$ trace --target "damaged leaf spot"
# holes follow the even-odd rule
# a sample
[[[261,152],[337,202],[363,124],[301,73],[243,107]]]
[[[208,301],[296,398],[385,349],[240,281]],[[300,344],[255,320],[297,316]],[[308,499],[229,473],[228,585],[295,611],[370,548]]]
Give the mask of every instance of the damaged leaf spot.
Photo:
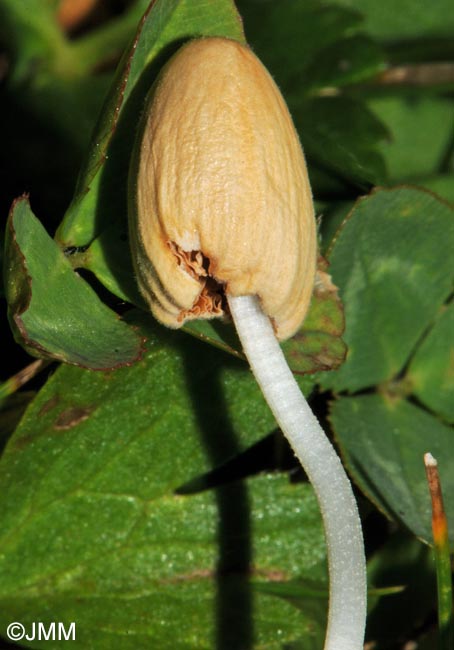
[[[87,419],[95,408],[93,407],[71,407],[61,412],[54,424],[54,429],[59,430],[68,430],[79,424]]]

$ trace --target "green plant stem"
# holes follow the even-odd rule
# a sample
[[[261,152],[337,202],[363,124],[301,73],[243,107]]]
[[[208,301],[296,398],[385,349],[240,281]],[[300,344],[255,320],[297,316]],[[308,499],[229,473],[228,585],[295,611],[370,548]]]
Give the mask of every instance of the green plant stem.
[[[11,377],[0,385],[0,401],[12,394],[34,377],[51,363],[53,362],[49,360],[40,359],[33,362]]]
[[[439,639],[440,650],[452,650],[454,642],[454,622],[453,611],[452,576],[447,520],[444,508],[437,460],[429,453],[424,454],[424,460],[432,505],[432,525],[434,544],[434,550],[437,580],[438,603]]]

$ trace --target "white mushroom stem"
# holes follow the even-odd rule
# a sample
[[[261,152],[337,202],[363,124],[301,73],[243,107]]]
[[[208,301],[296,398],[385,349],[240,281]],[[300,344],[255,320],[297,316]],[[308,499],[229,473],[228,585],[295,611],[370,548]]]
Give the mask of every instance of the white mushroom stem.
[[[276,338],[269,319],[262,311],[258,299],[253,296],[228,297],[230,311],[244,350],[256,379],[281,429],[286,436],[315,490],[323,517],[328,554],[330,589],[328,621],[324,650],[363,650],[367,597],[366,570],[362,530],[357,507],[350,482],[336,453],[301,392],[287,363]]]

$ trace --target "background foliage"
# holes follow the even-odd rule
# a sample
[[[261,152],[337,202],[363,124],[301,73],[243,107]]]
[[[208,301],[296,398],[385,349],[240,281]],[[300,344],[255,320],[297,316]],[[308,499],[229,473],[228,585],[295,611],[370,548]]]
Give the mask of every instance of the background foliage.
[[[322,647],[327,603],[326,559],[321,522],[313,492],[296,466],[249,372],[233,330],[226,324],[195,323],[180,332],[168,332],[149,318],[135,287],[127,241],[127,170],[137,122],[147,91],[165,61],[188,37],[219,35],[248,41],[273,74],[289,104],[305,150],[319,218],[320,244],[344,307],[326,276],[326,261],[320,259],[321,281],[304,327],[283,349],[327,431],[333,436],[357,489],[369,557],[370,607],[367,636],[377,650],[395,650],[411,640],[424,650],[436,644],[436,594],[431,550],[430,509],[422,456],[426,450],[438,457],[452,535],[454,530],[454,448],[453,165],[454,13],[449,1],[307,0],[166,0],[125,2],[2,0],[0,12],[3,190],[0,199],[4,221],[4,279],[0,442],[5,446],[0,462],[0,632],[12,621],[76,622],[78,648],[252,648],[310,650]],[[29,374],[13,376],[31,361],[30,354],[53,363],[19,391]],[[60,648],[66,641],[22,641],[32,648]]]

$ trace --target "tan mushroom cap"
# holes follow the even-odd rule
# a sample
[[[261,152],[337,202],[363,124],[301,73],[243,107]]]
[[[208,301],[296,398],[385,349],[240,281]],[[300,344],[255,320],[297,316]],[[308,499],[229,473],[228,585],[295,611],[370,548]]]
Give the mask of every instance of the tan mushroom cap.
[[[180,49],[164,68],[149,96],[137,141],[131,173],[130,239],[139,286],[155,317],[168,327],[179,327],[189,318],[211,318],[222,315],[225,308],[224,293],[235,296],[252,294],[259,296],[264,312],[272,319],[278,339],[287,339],[300,327],[308,308],[313,288],[316,263],[316,232],[312,198],[304,156],[290,115],[280,92],[270,75],[251,50],[235,41],[221,38],[206,38],[191,41]]]

